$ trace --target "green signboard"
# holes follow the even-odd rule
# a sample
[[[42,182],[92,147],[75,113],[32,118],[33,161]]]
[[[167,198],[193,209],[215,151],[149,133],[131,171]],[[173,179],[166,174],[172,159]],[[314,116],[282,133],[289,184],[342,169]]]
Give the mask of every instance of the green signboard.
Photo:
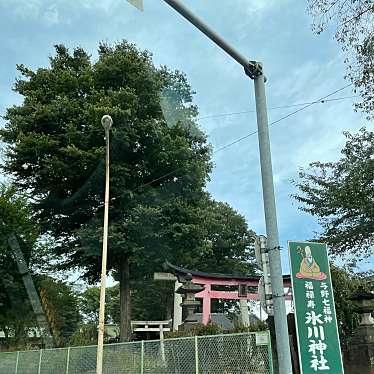
[[[300,364],[302,374],[310,374],[320,372],[328,374],[340,374],[344,373],[340,348],[330,271],[327,253],[327,248],[325,244],[309,242],[300,242],[288,241],[294,307]]]

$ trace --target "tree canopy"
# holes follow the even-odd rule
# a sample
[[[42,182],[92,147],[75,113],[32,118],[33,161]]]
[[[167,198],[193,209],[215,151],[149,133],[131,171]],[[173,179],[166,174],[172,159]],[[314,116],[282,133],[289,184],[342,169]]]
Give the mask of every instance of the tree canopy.
[[[374,102],[374,3],[370,0],[364,0],[360,1],[354,0],[308,0],[309,5],[308,8],[309,12],[313,17],[313,30],[318,34],[325,30],[332,23],[335,28],[335,38],[342,47],[345,57],[345,62],[347,66],[347,76],[352,82],[360,93],[362,100],[356,104],[357,108],[362,110],[367,113],[368,118],[373,118]]]
[[[309,169],[299,171],[299,181],[295,182],[300,192],[293,197],[302,204],[301,209],[317,217],[323,229],[320,239],[328,243],[333,253],[338,255],[345,254],[351,254],[362,258],[373,254],[374,238],[374,161],[373,157],[374,151],[374,133],[364,128],[356,134],[345,132],[347,141],[341,152],[342,156],[338,161],[326,163],[316,162],[311,163]]]

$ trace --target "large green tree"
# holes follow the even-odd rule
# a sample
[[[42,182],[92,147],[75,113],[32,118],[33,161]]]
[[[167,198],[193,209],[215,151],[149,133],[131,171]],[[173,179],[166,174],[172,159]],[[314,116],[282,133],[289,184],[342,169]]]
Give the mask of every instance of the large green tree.
[[[293,197],[302,204],[301,209],[317,217],[323,229],[320,239],[328,243],[334,254],[352,254],[359,258],[373,255],[374,237],[374,161],[373,157],[374,151],[374,133],[363,128],[356,134],[345,133],[347,141],[341,152],[342,156],[338,161],[326,163],[317,162],[311,163],[309,169],[300,171],[299,176],[300,180],[295,183],[300,192]]]
[[[100,287],[95,286],[86,288],[80,295],[80,310],[82,317],[85,322],[94,322],[97,326],[99,319],[99,309]],[[118,285],[116,285],[111,287],[107,287],[106,294],[105,323],[113,322],[118,323],[120,322],[119,293],[119,289]]]
[[[244,217],[237,212],[227,203],[219,202],[207,197],[205,204],[201,207],[203,211],[201,215],[203,218],[202,226],[205,230],[204,236],[207,250],[202,253],[195,266],[198,270],[210,272],[216,272],[241,275],[254,273],[254,246],[255,233],[249,229]]]
[[[206,249],[192,256],[188,251],[182,257],[180,251],[175,251],[180,257],[174,256],[172,251],[167,259],[178,265],[202,271],[211,272],[245,274],[253,273],[253,241],[254,233],[248,228],[244,218],[228,205],[214,200],[207,194],[201,204],[196,215],[198,219],[197,224],[201,238],[197,238],[197,232],[194,231],[195,238],[202,243]],[[148,259],[140,277],[131,281],[132,301],[132,309],[131,318],[137,320],[163,320],[172,318],[174,291],[174,284],[169,282],[153,281],[153,272],[162,270],[162,263],[166,259],[161,256],[158,260],[154,259]],[[152,214],[152,219],[144,220],[152,226],[136,225],[143,230],[140,235],[147,242],[154,243],[158,240],[164,242],[164,246],[176,244],[169,238],[179,232],[178,242],[182,245],[189,241],[189,236],[184,237],[183,231],[187,226],[178,224],[179,230],[176,230],[172,223],[164,222],[166,214]],[[81,296],[81,310],[85,321],[98,323],[99,297],[99,287],[92,287],[85,290]],[[119,309],[120,310],[119,289],[117,285],[107,289],[106,322],[120,323]],[[213,308],[222,311],[227,311],[232,308],[235,303],[214,303]],[[87,329],[82,329],[83,335]],[[163,231],[159,227],[164,227]]]
[[[108,269],[115,272],[120,283],[121,305],[121,340],[130,338],[130,280],[139,278],[152,262],[166,257],[189,258],[205,250],[200,228],[199,205],[204,195],[203,188],[211,167],[210,150],[205,137],[194,122],[198,111],[192,103],[192,91],[183,74],[154,66],[149,53],[140,51],[132,44],[123,42],[113,47],[103,44],[99,47],[97,60],[93,62],[83,49],[77,48],[71,53],[62,45],[56,46],[56,54],[50,58],[50,66],[33,71],[22,65],[17,67],[21,75],[14,88],[23,98],[23,104],[7,109],[5,129],[0,130],[1,139],[7,144],[4,170],[13,177],[17,186],[27,192],[32,200],[35,217],[43,232],[53,236],[55,245],[54,252],[63,256],[65,269],[77,266],[84,269],[84,276],[91,281],[97,281],[100,273],[101,233],[103,206],[104,169],[103,165],[104,149],[103,130],[100,124],[101,115],[110,114],[115,122],[111,135],[110,226]],[[170,119],[170,108],[176,108],[179,114],[183,108],[183,115],[172,121],[166,121],[161,108],[167,108]],[[157,237],[146,228],[156,229],[163,233]]]
[[[372,0],[308,0],[308,8],[309,12],[313,17],[313,29],[315,33],[319,34],[332,25],[335,30],[335,38],[342,48],[345,56],[344,61],[347,67],[347,76],[355,86],[360,93],[362,100],[356,104],[356,107],[367,113],[368,118],[373,119],[374,98],[374,5]]]

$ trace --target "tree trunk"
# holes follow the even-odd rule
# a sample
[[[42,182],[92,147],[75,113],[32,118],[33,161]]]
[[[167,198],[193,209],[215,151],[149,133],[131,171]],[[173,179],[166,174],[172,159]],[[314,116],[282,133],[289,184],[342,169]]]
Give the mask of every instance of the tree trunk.
[[[126,256],[122,258],[120,266],[120,342],[124,342],[131,341],[131,306],[130,283],[130,273],[129,260]]]

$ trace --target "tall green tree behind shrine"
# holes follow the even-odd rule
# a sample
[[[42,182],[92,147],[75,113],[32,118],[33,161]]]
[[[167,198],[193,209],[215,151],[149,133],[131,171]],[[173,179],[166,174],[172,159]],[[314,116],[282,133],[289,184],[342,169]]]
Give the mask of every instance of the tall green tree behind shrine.
[[[82,48],[77,48],[71,53],[62,45],[58,45],[48,67],[34,71],[22,65],[17,66],[21,76],[13,87],[23,98],[23,104],[7,109],[5,128],[0,130],[1,139],[7,144],[3,169],[13,177],[17,186],[31,197],[35,220],[39,223],[43,233],[51,235],[54,239],[54,253],[65,260],[59,264],[61,268],[81,267],[87,280],[98,281],[100,272],[101,239],[104,187],[104,134],[100,122],[102,115],[110,113],[114,122],[111,138],[110,214],[108,271],[113,271],[120,282],[121,308],[121,340],[128,340],[130,336],[130,282],[140,277],[156,261],[161,261],[171,253],[174,258],[192,257],[206,249],[199,225],[200,219],[198,207],[205,194],[203,190],[211,168],[209,147],[205,136],[194,123],[198,111],[192,103],[193,93],[183,74],[154,66],[149,53],[140,51],[132,44],[123,42],[113,47],[103,44],[99,48],[97,61],[92,62],[90,57]],[[174,121],[165,121],[162,107],[170,114],[170,108],[178,108],[179,117]],[[184,246],[177,240],[182,237],[190,239],[183,241]],[[146,229],[159,230],[156,236]]]

